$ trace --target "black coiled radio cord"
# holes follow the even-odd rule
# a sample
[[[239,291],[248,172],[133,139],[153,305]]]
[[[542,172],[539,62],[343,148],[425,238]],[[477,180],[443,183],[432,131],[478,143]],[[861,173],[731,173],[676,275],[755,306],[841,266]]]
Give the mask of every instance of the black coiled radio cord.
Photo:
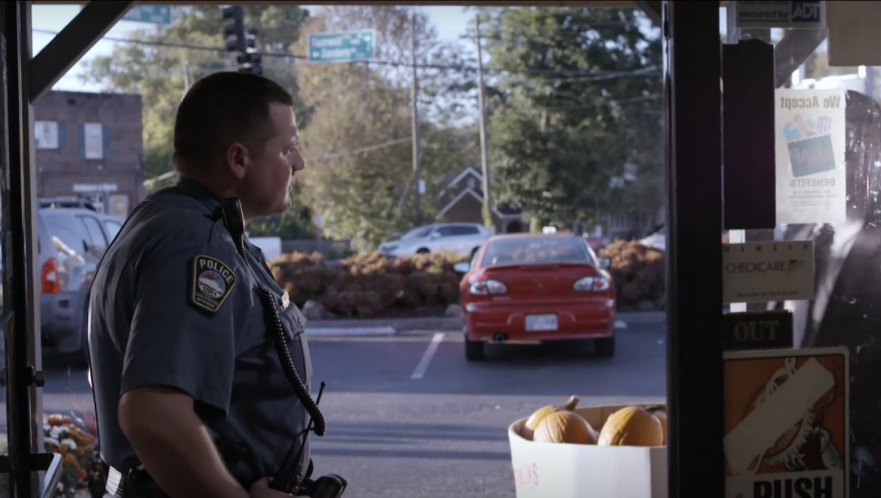
[[[319,436],[323,436],[326,431],[326,423],[325,418],[307,390],[304,383],[297,373],[286,342],[286,335],[276,308],[273,296],[268,290],[260,287],[259,292],[263,306],[269,313],[274,323],[275,329],[273,337],[286,378],[311,418],[310,424],[314,422],[314,432]]]

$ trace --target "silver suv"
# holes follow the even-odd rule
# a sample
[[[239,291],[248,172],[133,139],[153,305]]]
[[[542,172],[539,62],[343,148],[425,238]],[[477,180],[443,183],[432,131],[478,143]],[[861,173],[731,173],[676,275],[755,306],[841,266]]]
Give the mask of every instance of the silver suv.
[[[473,223],[438,223],[414,228],[398,239],[384,243],[380,246],[379,251],[388,256],[402,256],[446,251],[472,257],[484,241],[493,234],[481,224]]]
[[[85,208],[43,207],[38,210],[36,228],[40,280],[37,285],[40,290],[40,306],[42,343],[47,349],[61,353],[72,353],[80,359],[85,358],[87,340],[85,332],[86,308],[89,289],[97,263],[123,224],[121,219]]]

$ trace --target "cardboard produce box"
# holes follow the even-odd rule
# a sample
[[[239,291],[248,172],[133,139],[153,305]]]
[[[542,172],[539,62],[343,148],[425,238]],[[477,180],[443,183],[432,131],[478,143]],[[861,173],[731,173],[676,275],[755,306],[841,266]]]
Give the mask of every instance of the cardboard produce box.
[[[527,419],[523,418],[511,424],[508,431],[517,498],[563,498],[574,497],[597,498],[667,498],[667,447],[607,446],[533,442],[522,437],[522,430]],[[583,416],[598,433],[606,419],[624,405],[587,408],[579,408],[574,411]]]

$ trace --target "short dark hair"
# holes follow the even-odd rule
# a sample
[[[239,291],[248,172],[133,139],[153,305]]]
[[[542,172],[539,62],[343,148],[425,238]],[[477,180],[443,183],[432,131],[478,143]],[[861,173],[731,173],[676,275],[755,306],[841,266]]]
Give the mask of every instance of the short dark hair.
[[[293,100],[288,91],[270,79],[250,73],[232,72],[217,72],[204,77],[197,81],[186,94],[178,107],[174,128],[174,145],[175,157],[190,166],[199,167],[201,163],[213,161],[234,141],[238,141],[255,150],[260,150],[273,133],[269,108],[274,102],[293,106]]]

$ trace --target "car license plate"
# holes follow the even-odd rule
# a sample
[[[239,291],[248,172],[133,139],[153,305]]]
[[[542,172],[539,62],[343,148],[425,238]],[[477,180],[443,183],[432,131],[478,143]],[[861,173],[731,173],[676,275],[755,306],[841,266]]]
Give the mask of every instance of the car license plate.
[[[526,331],[549,331],[558,329],[558,318],[556,314],[538,314],[534,315],[526,315]]]

